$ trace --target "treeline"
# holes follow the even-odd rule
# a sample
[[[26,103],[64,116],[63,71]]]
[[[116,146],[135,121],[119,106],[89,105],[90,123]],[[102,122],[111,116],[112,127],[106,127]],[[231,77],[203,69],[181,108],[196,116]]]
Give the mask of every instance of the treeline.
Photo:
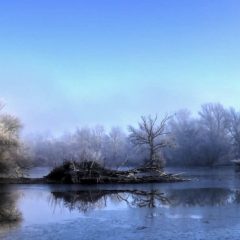
[[[198,165],[211,166],[225,164],[229,164],[231,160],[240,158],[240,112],[237,112],[234,108],[226,109],[220,104],[215,104],[211,103],[202,105],[201,109],[198,113],[198,115],[194,117],[186,110],[178,112],[171,121],[169,121],[168,126],[175,141],[175,147],[164,150],[170,165],[189,165],[193,166]]]
[[[240,113],[232,108],[228,109],[219,104],[208,103],[203,105],[197,115],[193,116],[188,110],[182,110],[169,117],[164,126],[165,130],[168,134],[159,136],[163,142],[164,138],[169,144],[160,149],[158,156],[169,165],[202,166],[212,166],[225,164],[229,164],[231,160],[240,158]],[[88,160],[96,160],[108,166],[125,166],[140,165],[149,160],[149,145],[145,144],[135,145],[131,138],[131,132],[125,132],[119,128],[113,128],[107,133],[103,127],[99,126],[93,129],[87,128],[77,129],[74,133],[66,135],[56,139],[52,138],[47,140],[43,138],[35,139],[33,148],[34,156],[34,162],[39,163],[56,165],[66,159],[79,160],[83,161]],[[153,117],[147,117],[148,122],[155,119]],[[143,130],[142,135],[147,134]]]
[[[107,167],[115,167],[134,166],[142,163],[147,157],[147,150],[143,147],[135,147],[131,142],[126,133],[117,127],[112,128],[109,132],[106,132],[102,126],[97,126],[94,128],[78,128],[74,133],[69,133],[57,138],[50,138],[46,139],[43,137],[38,137],[31,140],[31,149],[34,165],[49,165],[56,166],[66,161],[96,161]]]
[[[21,128],[21,124],[17,118],[7,114],[0,114],[0,173],[5,172],[15,172],[22,168],[29,166],[55,166],[61,164],[66,161],[96,161],[108,167],[126,167],[140,165],[144,164],[150,161],[153,163],[157,161],[164,162],[168,165],[179,166],[213,166],[225,164],[229,164],[231,160],[240,158],[240,113],[232,108],[228,109],[219,104],[203,104],[197,115],[192,115],[186,110],[182,110],[173,115],[160,119],[156,116],[142,117],[137,127],[129,127],[127,132],[116,127],[107,132],[100,126],[93,128],[80,128],[73,132],[65,134],[60,137],[35,137],[24,141],[20,139],[19,134]]]

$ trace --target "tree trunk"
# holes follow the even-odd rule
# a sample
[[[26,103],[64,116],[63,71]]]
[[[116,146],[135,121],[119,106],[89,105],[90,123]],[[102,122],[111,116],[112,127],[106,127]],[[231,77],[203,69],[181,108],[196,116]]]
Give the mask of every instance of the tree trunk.
[[[149,163],[150,161],[150,166],[153,166],[155,161],[154,156],[155,155],[154,152],[154,146],[152,145],[150,145],[150,156]]]

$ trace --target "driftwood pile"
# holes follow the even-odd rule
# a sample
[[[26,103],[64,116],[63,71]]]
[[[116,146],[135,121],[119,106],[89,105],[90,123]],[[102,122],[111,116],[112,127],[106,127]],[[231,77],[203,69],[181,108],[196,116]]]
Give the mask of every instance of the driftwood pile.
[[[99,163],[95,162],[90,162],[89,161],[80,163],[74,162],[67,162],[61,166],[56,168],[50,172],[51,173],[45,177],[49,180],[65,183],[142,183],[165,182],[172,182],[185,181],[177,174],[167,174],[161,169],[157,167],[148,167],[146,166],[129,170],[124,171],[109,169],[102,167]]]

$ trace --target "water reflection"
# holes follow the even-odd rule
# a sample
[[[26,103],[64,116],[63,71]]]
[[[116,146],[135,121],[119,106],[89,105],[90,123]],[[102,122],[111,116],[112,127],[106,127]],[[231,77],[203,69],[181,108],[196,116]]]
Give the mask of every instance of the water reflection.
[[[198,189],[187,189],[168,191],[167,196],[171,201],[171,206],[183,206],[188,207],[201,206],[199,207],[208,206],[223,206],[229,204],[239,204],[240,202],[240,191],[236,190],[232,190],[223,188],[202,188]]]
[[[17,209],[16,204],[18,200],[19,196],[20,195],[16,192],[1,192],[0,195],[0,233],[4,232],[10,229],[10,228],[18,226],[22,218],[22,216],[19,210]]]
[[[151,208],[156,207],[159,203],[164,204],[168,203],[168,200],[163,194],[156,190],[149,191],[127,190],[95,190],[91,191],[87,191],[67,192],[52,192],[53,200],[56,205],[61,203],[70,210],[74,210],[76,209],[84,213],[96,209],[107,208],[109,204],[113,204],[124,203],[130,207],[147,207]]]
[[[109,205],[118,204],[123,204],[129,207],[142,208],[171,207],[183,206],[184,207],[193,207],[216,206],[223,206],[229,204],[240,204],[240,191],[221,188],[203,188],[201,189],[192,189],[170,190],[162,192],[158,190],[143,191],[137,190],[101,190],[81,191],[59,192],[52,192],[52,199],[55,204],[62,204],[70,210],[78,210],[84,213],[96,209],[108,208]]]

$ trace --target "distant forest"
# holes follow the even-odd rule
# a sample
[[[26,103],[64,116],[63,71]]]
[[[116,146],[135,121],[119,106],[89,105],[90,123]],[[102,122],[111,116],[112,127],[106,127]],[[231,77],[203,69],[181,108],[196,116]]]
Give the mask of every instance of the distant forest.
[[[114,127],[109,131],[105,131],[102,126],[97,126],[93,128],[79,128],[72,132],[66,133],[60,137],[41,137],[37,136],[30,139],[21,139],[20,134],[22,126],[20,120],[16,117],[3,112],[4,105],[1,105],[0,120],[0,173],[4,174],[20,175],[23,169],[30,168],[36,166],[56,166],[66,161],[96,161],[107,167],[127,167],[143,165],[150,160],[156,160],[163,165],[174,166],[206,166],[213,167],[219,165],[229,164],[231,160],[240,158],[240,113],[233,108],[227,109],[219,103],[210,103],[202,105],[196,116],[191,114],[188,110],[182,110],[172,115],[168,115],[161,119],[159,116],[148,116],[142,117],[136,127],[129,126],[127,132],[118,127]]]

